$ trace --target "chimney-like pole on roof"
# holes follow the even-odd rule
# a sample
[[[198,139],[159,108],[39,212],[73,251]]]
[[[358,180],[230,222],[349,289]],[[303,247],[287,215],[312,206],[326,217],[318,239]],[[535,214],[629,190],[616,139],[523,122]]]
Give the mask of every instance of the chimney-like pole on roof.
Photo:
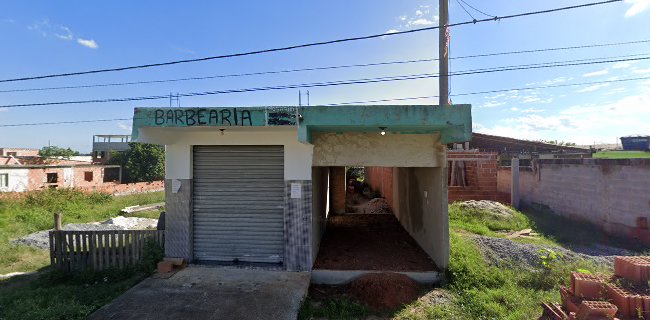
[[[439,105],[444,106],[449,104],[449,80],[448,75],[449,41],[448,22],[449,18],[448,7],[448,0],[439,0],[439,79]]]

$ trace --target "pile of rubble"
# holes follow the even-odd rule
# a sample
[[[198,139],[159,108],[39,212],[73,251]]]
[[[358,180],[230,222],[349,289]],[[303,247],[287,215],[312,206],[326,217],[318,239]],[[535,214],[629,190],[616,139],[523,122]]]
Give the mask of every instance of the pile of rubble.
[[[650,274],[650,256],[625,256],[616,258],[614,264],[615,270],[613,276],[601,274],[586,274],[572,271],[571,278],[571,288],[561,287],[560,290],[563,305],[548,303],[543,304],[543,313],[540,319],[558,320],[573,319],[650,319],[650,290],[649,286]]]

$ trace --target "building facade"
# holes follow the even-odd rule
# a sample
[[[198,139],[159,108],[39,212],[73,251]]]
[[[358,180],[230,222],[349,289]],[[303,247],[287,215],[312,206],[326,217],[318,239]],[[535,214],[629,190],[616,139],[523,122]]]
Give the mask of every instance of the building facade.
[[[135,108],[132,141],[165,145],[166,159],[166,231],[165,254],[169,257],[181,257],[193,262],[266,264],[291,271],[306,271],[312,268],[330,209],[329,200],[333,191],[340,187],[331,178],[341,167],[358,166],[396,167],[394,190],[395,214],[402,225],[439,267],[446,268],[449,257],[449,245],[447,203],[447,144],[468,141],[471,136],[471,107],[467,105],[448,106],[385,106],[222,108]]]

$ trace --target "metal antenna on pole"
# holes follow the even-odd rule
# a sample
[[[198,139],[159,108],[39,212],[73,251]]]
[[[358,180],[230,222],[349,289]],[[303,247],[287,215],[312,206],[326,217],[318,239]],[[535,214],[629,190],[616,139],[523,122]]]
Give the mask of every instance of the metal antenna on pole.
[[[307,104],[305,105],[309,106],[310,104],[310,94],[308,89],[304,95],[305,95],[307,99]],[[303,94],[301,90],[299,90],[299,106],[302,106],[302,98]]]
[[[172,93],[170,93],[169,102],[169,107],[172,108],[173,106],[173,102],[176,101],[176,107],[179,108],[180,108],[180,95],[181,94],[177,93],[175,95]]]

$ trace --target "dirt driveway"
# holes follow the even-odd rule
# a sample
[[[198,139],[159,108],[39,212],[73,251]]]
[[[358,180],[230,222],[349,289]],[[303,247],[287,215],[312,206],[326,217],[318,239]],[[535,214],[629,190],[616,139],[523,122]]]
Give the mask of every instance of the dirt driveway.
[[[167,279],[148,278],[91,315],[88,319],[264,319],[296,319],[302,301],[307,293],[310,278],[307,272],[289,272],[202,266],[192,266]]]

